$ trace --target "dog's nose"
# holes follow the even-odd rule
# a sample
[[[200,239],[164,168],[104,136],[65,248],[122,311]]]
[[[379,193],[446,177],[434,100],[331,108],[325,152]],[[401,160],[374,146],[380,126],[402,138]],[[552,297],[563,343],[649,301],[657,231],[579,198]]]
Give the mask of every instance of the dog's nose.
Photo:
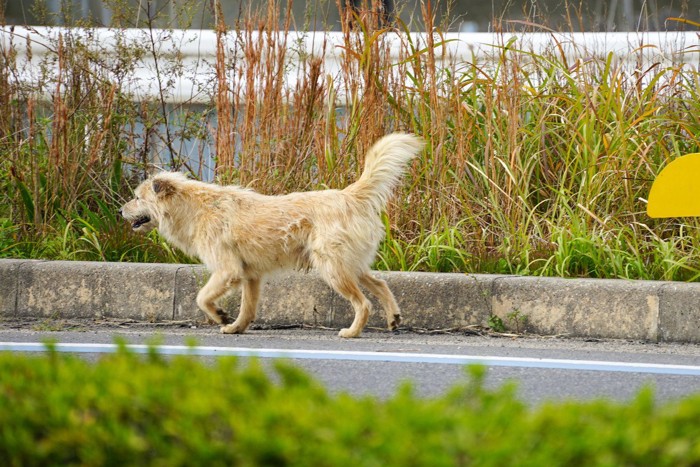
[[[118,211],[118,213],[120,216],[124,216],[123,215],[121,207]]]

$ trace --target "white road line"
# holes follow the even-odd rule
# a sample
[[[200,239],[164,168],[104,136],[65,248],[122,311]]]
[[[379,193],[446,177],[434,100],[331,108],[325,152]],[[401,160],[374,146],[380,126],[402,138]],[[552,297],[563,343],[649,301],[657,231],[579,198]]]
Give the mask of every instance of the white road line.
[[[194,347],[174,345],[162,345],[156,346],[132,344],[124,346],[133,353],[146,353],[154,349],[159,353],[165,355],[224,356],[270,358],[393,362],[400,363],[425,363],[462,365],[475,364],[490,366],[598,371],[700,376],[700,366],[630,362],[620,362],[560,359],[514,357],[453,355],[447,354],[353,351],[282,349],[200,346]],[[82,353],[114,353],[120,347],[116,344],[78,343],[56,343],[51,345],[57,352]],[[47,343],[0,342],[0,351],[23,352],[47,352]]]

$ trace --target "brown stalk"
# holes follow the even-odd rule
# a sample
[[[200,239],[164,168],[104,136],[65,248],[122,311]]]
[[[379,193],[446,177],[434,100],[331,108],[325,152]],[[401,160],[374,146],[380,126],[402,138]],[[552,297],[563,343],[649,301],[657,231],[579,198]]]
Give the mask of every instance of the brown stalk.
[[[221,2],[217,0],[215,4],[216,30],[216,105],[217,125],[215,141],[215,152],[216,156],[215,173],[217,178],[229,178],[234,168],[235,137],[233,126],[233,111],[231,103],[229,86],[227,79],[227,65],[225,49],[226,27],[221,8]]]

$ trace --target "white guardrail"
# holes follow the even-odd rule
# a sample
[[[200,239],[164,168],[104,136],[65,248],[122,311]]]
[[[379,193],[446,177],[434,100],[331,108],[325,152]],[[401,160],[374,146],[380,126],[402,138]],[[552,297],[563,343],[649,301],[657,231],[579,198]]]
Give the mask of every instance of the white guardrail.
[[[58,67],[56,47],[59,35],[77,38],[94,53],[94,60],[102,64],[101,71],[108,80],[121,83],[122,91],[131,93],[135,100],[162,98],[171,103],[206,103],[212,101],[216,54],[216,34],[213,30],[73,29],[38,27],[6,27],[0,28],[0,52],[16,51],[16,74],[13,78],[32,87],[45,82],[40,92],[50,96]],[[569,64],[578,59],[605,58],[612,52],[617,65],[636,67],[657,64],[663,67],[680,64],[700,69],[700,34],[696,32],[619,32],[615,33],[449,33],[434,37],[435,43],[446,41],[435,49],[436,67],[457,67],[466,62],[495,63],[505,43],[513,50],[524,50],[539,55],[547,51],[565,54]],[[323,72],[336,82],[340,104],[344,100],[340,63],[345,49],[343,35],[339,32],[290,32],[286,42],[289,49],[285,71],[285,86],[293,90],[303,71],[299,64],[300,57],[323,56]],[[149,52],[129,62],[128,70],[116,70],[117,54],[132,45],[145,46]],[[406,36],[387,32],[385,38],[390,48],[391,57],[398,61],[401,48],[406,46]],[[248,34],[231,31],[226,36],[226,53],[241,49],[240,43]],[[422,33],[411,33],[411,40],[418,49],[425,47],[427,37]],[[169,67],[167,56],[181,58],[181,67]],[[160,66],[160,85],[157,76],[156,63]],[[258,34],[252,34],[251,39],[258,42]],[[153,49],[158,62],[153,59]]]

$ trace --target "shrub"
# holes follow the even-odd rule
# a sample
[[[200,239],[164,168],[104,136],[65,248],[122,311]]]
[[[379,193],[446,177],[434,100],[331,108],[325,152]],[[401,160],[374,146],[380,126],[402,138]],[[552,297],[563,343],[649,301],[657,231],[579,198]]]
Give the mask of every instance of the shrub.
[[[232,358],[219,358],[212,364],[205,364],[195,357],[184,356],[165,359],[154,350],[144,358],[123,350],[94,362],[54,352],[38,357],[5,353],[0,356],[0,457],[5,465],[280,465],[424,465],[429,466],[452,465],[697,465],[700,461],[699,435],[700,396],[660,406],[654,405],[652,391],[644,390],[631,403],[621,404],[603,401],[554,403],[531,409],[519,401],[512,385],[490,391],[483,387],[484,368],[470,368],[468,382],[435,399],[419,399],[407,384],[387,400],[328,393],[320,384],[287,362],[275,362],[270,372],[255,360],[245,365]]]

